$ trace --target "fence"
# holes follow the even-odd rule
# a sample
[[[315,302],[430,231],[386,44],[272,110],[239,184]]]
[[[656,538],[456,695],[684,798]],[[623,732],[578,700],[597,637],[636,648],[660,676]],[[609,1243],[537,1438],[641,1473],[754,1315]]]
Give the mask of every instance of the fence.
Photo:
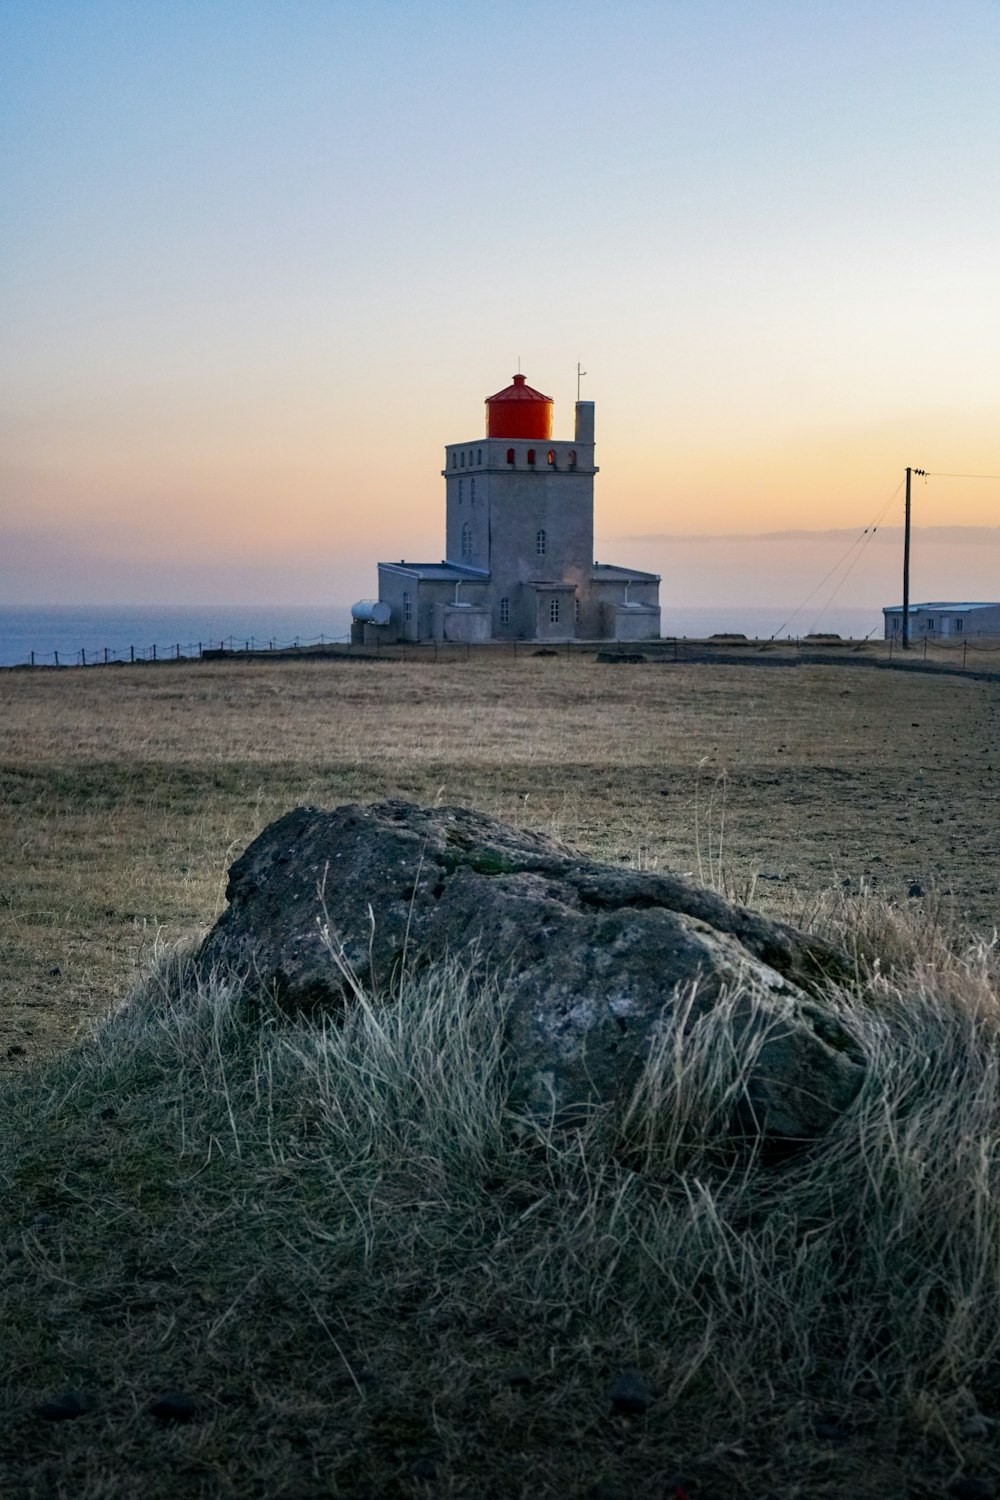
[[[236,637],[163,645],[88,648],[42,652],[31,650],[29,661],[17,664],[41,669],[193,661],[226,657],[261,660],[271,656],[329,658],[348,656],[405,660],[417,657],[452,660],[484,653],[542,656],[599,652],[606,659],[734,664],[744,661],[817,662],[849,659],[902,666],[922,663],[966,671],[993,666],[988,659],[1000,656],[1000,641],[981,639],[946,642],[923,637],[904,652],[894,639],[855,641],[834,637],[755,640],[738,636],[716,636],[703,639],[672,637],[637,642],[597,641],[493,641],[475,644],[438,641],[353,643],[349,636],[321,636],[280,641],[275,637]]]

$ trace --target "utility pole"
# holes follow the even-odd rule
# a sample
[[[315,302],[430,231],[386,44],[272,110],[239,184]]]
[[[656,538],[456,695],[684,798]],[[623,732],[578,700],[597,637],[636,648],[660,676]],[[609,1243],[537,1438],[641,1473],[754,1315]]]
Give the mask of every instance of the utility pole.
[[[913,473],[926,477],[926,471],[907,466],[905,473],[905,509],[904,530],[902,631],[901,645],[904,650],[909,650],[909,593],[911,526],[911,477]]]

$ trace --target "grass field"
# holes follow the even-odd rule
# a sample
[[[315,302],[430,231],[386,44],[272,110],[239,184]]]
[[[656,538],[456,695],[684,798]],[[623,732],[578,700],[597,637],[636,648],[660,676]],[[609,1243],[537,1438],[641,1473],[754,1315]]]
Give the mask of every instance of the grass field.
[[[4,858],[0,900],[0,1109],[0,1495],[115,1500],[203,1497],[590,1496],[595,1500],[988,1497],[1000,1479],[1000,1013],[995,939],[1000,686],[831,665],[779,669],[474,656],[467,662],[235,663],[0,675]],[[783,1168],[735,1154],[725,1137],[714,1058],[731,1055],[725,1014],[699,1035],[680,1033],[623,1118],[606,1118],[572,1142],[513,1134],[503,1111],[502,995],[468,995],[460,973],[433,974],[391,1005],[371,996],[346,1028],[245,1017],[224,985],[200,989],[165,943],[198,935],[222,906],[227,865],[264,824],[296,803],[332,804],[390,796],[463,803],[551,832],[600,858],[688,872],[827,932],[859,955],[858,989],[830,997],[871,1058],[868,1084],[841,1128]],[[607,1393],[626,1368],[641,1372],[647,1409],[623,1413]],[[192,1421],[157,1420],[148,1403],[175,1386],[193,1398]],[[71,1387],[83,1396],[77,1420],[43,1421],[37,1407]],[[131,1001],[84,1039],[76,1039],[131,990]]]
[[[721,857],[730,884],[762,905],[794,913],[819,890],[868,886],[904,898],[913,883],[948,894],[961,914],[986,927],[996,920],[997,827],[1000,822],[1000,689],[995,684],[828,667],[612,666],[583,657],[476,659],[437,665],[383,662],[193,665],[0,675],[0,779],[6,876],[0,889],[0,1065],[11,1046],[27,1059],[48,1053],[119,996],[158,935],[172,939],[209,925],[222,903],[228,863],[270,819],[300,802],[322,805],[392,796],[462,803],[554,833],[597,857],[700,874]]]

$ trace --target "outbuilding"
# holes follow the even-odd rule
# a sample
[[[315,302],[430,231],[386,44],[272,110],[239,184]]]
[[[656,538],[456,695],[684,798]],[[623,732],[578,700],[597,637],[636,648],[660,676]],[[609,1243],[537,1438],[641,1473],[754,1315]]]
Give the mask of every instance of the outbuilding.
[[[1000,602],[928,602],[909,606],[909,638],[945,639],[954,638],[965,640],[976,637],[1000,637]],[[883,607],[885,640],[900,640],[902,636],[903,606]]]

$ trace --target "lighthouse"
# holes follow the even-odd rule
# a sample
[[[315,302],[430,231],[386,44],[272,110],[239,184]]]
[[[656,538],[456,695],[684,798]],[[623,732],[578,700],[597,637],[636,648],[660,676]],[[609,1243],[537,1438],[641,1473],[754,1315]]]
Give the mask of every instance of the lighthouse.
[[[446,488],[445,556],[440,563],[379,562],[379,606],[355,606],[355,634],[362,640],[514,641],[641,640],[660,636],[659,576],[640,570],[593,562],[595,459],[593,402],[577,401],[572,439],[553,438],[553,402],[518,373],[511,384],[485,400],[485,436],[446,446],[443,473]]]

